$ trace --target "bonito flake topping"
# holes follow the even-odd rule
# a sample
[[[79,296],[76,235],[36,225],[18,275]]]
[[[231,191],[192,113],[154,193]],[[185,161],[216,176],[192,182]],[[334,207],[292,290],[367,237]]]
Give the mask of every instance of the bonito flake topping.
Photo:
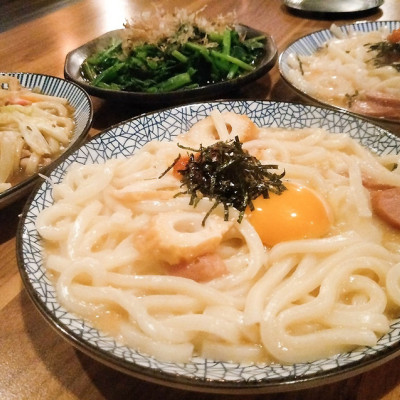
[[[199,15],[205,9],[203,8],[196,12],[190,13],[184,9],[175,9],[174,13],[169,13],[162,9],[157,9],[153,12],[147,11],[139,13],[124,24],[123,39],[122,47],[125,53],[129,53],[131,49],[140,44],[146,43],[151,44],[156,44],[163,40],[169,43],[186,43],[194,34],[196,28],[204,32],[222,32],[229,27],[233,28],[236,23],[236,16],[235,12],[231,12],[225,15],[219,15],[212,21]],[[185,29],[180,29],[184,26]]]

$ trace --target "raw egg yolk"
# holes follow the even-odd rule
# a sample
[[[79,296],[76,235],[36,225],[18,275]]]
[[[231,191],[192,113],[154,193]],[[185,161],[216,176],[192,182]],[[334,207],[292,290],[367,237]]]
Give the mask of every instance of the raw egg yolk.
[[[315,192],[305,186],[289,183],[284,183],[287,189],[279,195],[270,192],[270,197],[266,199],[260,196],[252,202],[255,208],[252,212],[248,207],[246,211],[251,223],[259,235],[263,243],[267,246],[272,246],[283,241],[294,240],[309,238],[318,238],[323,236],[328,233],[331,223],[331,214],[327,205],[323,199]]]

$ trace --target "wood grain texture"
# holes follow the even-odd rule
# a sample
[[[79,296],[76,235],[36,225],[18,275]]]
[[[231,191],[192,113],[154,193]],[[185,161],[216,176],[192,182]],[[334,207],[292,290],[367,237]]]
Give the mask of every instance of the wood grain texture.
[[[0,32],[8,30],[22,23],[33,20],[41,16],[45,15],[79,0],[39,0],[29,1],[7,0],[2,0],[1,4],[0,21]]]
[[[25,203],[24,199],[0,211],[0,400],[48,400],[146,399],[183,400],[229,400],[233,399],[256,400],[396,400],[400,399],[400,380],[399,357],[368,372],[340,382],[306,390],[278,394],[238,396],[195,393],[161,386],[138,380],[111,369],[76,350],[48,325],[32,303],[21,283],[15,253],[16,235],[20,213]],[[20,71],[48,74],[63,77],[64,56],[70,51],[90,40],[110,30],[121,28],[124,20],[137,11],[147,9],[155,4],[166,9],[186,6],[187,0],[160,0],[152,3],[144,0],[131,1],[127,0],[79,0],[41,16],[0,33],[0,71]],[[205,12],[209,17],[235,9],[241,23],[272,34],[280,52],[292,41],[315,30],[328,28],[333,21],[340,24],[360,20],[400,20],[400,0],[386,0],[380,10],[350,17],[320,18],[293,14],[285,8],[280,0],[228,0],[220,1],[194,0],[186,7],[193,11],[207,5]],[[280,79],[277,64],[269,74],[232,95],[233,98],[269,99],[281,101],[303,101]],[[93,98],[95,109],[94,123],[90,133],[94,135],[113,124],[149,110],[135,106],[116,104]],[[400,124],[384,124],[385,127],[400,135]],[[21,0],[15,0],[14,3],[26,4]]]

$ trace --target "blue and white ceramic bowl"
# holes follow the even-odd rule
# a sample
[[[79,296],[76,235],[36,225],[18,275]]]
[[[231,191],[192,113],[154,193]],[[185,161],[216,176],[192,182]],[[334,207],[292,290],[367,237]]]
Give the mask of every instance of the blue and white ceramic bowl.
[[[316,52],[327,41],[333,38],[334,36],[330,29],[325,29],[313,33],[303,37],[290,44],[279,56],[278,63],[280,74],[284,81],[296,91],[300,95],[320,105],[329,106],[341,110],[341,108],[327,102],[322,101],[304,92],[290,77],[290,67],[288,63],[288,59],[291,54],[296,54],[302,56],[308,56]],[[376,31],[383,27],[388,27],[390,32],[400,28],[400,21],[373,21],[369,22],[361,22],[339,26],[340,30],[345,33],[350,33],[351,31],[366,32]],[[391,120],[388,118],[370,118],[380,120]],[[395,122],[399,122],[399,120],[395,120]]]
[[[39,74],[18,72],[16,73],[0,72],[0,75],[14,76],[18,78],[22,86],[30,89],[35,88],[40,89],[43,94],[62,97],[68,99],[69,103],[75,110],[74,114],[75,126],[71,142],[63,154],[62,154],[49,165],[41,169],[39,173],[44,174],[51,169],[63,159],[64,159],[83,143],[86,138],[92,122],[93,114],[93,109],[91,100],[89,96],[84,90],[74,83],[52,76]],[[30,191],[39,178],[38,174],[33,175],[5,191],[0,193],[0,209],[23,197]]]
[[[377,345],[309,363],[301,363],[289,366],[275,365],[270,366],[212,361],[198,357],[185,364],[162,362],[118,343],[111,337],[104,334],[79,317],[69,312],[59,304],[52,281],[47,277],[42,255],[43,245],[34,224],[39,213],[53,202],[51,184],[46,180],[30,197],[22,215],[17,235],[17,256],[21,277],[28,293],[40,312],[67,341],[92,357],[114,368],[136,377],[161,384],[195,391],[238,394],[294,390],[340,380],[371,368],[398,355],[400,350],[400,318],[391,327],[391,331],[380,339]],[[117,125],[98,135],[67,158],[50,173],[49,178],[56,183],[60,181],[71,164],[102,163],[110,158],[129,157],[150,140],[167,141],[190,128],[195,122],[208,116],[213,109],[246,114],[259,126],[267,126],[299,128],[308,127],[323,128],[333,133],[346,133],[368,147],[381,154],[400,154],[400,139],[374,124],[346,113],[306,105],[260,101],[235,101],[192,104],[140,116]]]

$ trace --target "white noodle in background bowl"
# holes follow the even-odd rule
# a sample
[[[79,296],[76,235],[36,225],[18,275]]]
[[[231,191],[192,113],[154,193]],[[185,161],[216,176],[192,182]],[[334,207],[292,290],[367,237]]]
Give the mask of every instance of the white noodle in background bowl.
[[[41,314],[56,330],[68,342],[91,357],[109,366],[132,376],[159,384],[195,391],[204,392],[246,394],[287,391],[316,386],[340,380],[364,372],[397,356],[400,349],[400,319],[395,320],[388,333],[381,338],[375,346],[360,349],[311,362],[288,365],[221,362],[195,357],[187,363],[163,362],[119,343],[110,336],[106,335],[81,318],[69,312],[58,302],[54,284],[47,275],[43,257],[43,242],[37,231],[35,222],[39,213],[53,203],[51,182],[46,179],[31,195],[23,212],[17,234],[17,256],[20,273],[26,290]],[[109,159],[129,157],[151,140],[167,141],[188,130],[193,124],[209,115],[212,110],[229,111],[239,114],[246,114],[257,126],[295,128],[322,128],[332,133],[345,133],[367,147],[381,154],[400,154],[400,140],[389,132],[363,119],[350,114],[323,108],[298,104],[263,101],[220,101],[222,102],[198,103],[164,110],[133,118],[110,128],[92,139],[68,157],[50,173],[49,180],[54,183],[60,182],[72,163],[88,164],[101,163]]]
[[[310,100],[317,105],[329,106],[339,110],[343,110],[352,111],[344,107],[339,106],[310,92],[312,86],[312,82],[310,83],[297,79],[293,66],[293,58],[300,56],[309,56],[314,55],[317,50],[324,46],[326,42],[335,38],[335,31],[344,37],[352,32],[359,33],[369,33],[382,29],[386,29],[390,32],[400,28],[400,21],[372,21],[370,22],[359,22],[351,24],[332,26],[333,29],[326,29],[315,32],[305,36],[293,42],[280,54],[278,63],[280,74],[286,83],[299,94],[306,99]],[[363,116],[369,119],[380,121],[390,121],[400,123],[400,119],[388,117],[367,115],[354,111],[352,112],[357,115]],[[358,74],[355,66],[351,68],[346,69],[346,74]],[[339,81],[341,74],[339,66],[335,72]],[[326,82],[324,88],[328,87]]]
[[[54,168],[59,162],[67,157],[85,141],[92,123],[93,113],[93,109],[91,99],[84,89],[73,83],[57,77],[42,74],[15,72],[0,72],[0,76],[10,76],[18,78],[22,87],[30,89],[39,89],[42,94],[66,98],[68,102],[74,109],[73,117],[75,124],[71,139],[65,150],[55,159],[48,165],[42,168],[36,173],[30,176],[8,189],[0,193],[0,209],[16,201],[29,193],[40,178],[38,173],[45,174],[50,169]]]

